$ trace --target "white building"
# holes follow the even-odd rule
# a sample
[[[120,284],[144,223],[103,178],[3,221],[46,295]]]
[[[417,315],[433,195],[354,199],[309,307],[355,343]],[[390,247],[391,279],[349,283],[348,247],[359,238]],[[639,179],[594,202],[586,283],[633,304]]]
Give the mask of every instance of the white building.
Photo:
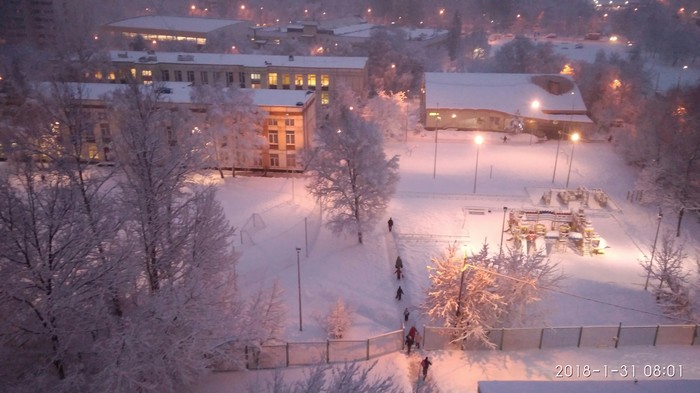
[[[460,130],[481,130],[511,132],[513,120],[520,117],[523,130],[542,137],[557,138],[559,132],[568,133],[576,131],[587,133],[594,128],[578,87],[568,75],[556,74],[508,74],[486,73],[425,73],[421,99],[421,119],[426,128],[431,129],[453,128]]]

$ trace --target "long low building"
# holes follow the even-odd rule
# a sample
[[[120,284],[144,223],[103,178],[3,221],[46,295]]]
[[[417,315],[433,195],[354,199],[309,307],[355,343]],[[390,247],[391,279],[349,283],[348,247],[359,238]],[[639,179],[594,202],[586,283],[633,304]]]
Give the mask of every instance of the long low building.
[[[593,130],[593,123],[577,86],[569,76],[558,74],[508,74],[486,73],[426,73],[421,98],[421,120],[427,129],[439,129],[452,128],[460,130],[481,130],[511,132],[529,132],[540,137],[557,138],[559,133],[586,132]]]
[[[312,145],[316,126],[316,94],[312,92],[291,90],[287,91],[240,89],[242,93],[249,94],[253,105],[257,106],[263,114],[258,129],[265,143],[254,149],[248,149],[243,160],[233,161],[233,154],[240,155],[241,151],[228,151],[224,148],[220,149],[219,161],[223,167],[236,167],[236,169],[260,171],[300,171],[302,167],[297,152]],[[84,112],[82,121],[86,126],[81,132],[82,155],[86,161],[97,162],[110,161],[114,159],[112,141],[114,134],[118,132],[117,125],[113,124],[109,111],[109,96],[119,90],[127,87],[125,85],[98,83],[85,83],[74,87],[73,91],[79,91],[75,98],[79,100]],[[190,120],[194,126],[202,122],[208,106],[195,102],[192,98],[194,85],[184,82],[167,82],[156,85],[163,106],[179,108],[188,110],[192,116]],[[40,87],[50,94],[51,88],[48,83]],[[236,137],[233,132],[223,138],[231,140]],[[226,140],[216,142],[222,146],[226,146]],[[62,127],[58,120],[55,126]]]
[[[111,51],[110,56],[113,69],[100,71],[94,76],[101,82],[125,83],[130,80],[135,80],[140,83],[165,82],[187,82],[197,84],[220,84],[228,86],[234,85],[241,88],[318,91],[319,100],[321,105],[329,104],[330,91],[344,85],[360,96],[366,96],[368,81],[367,57],[294,56],[194,53],[126,51]]]

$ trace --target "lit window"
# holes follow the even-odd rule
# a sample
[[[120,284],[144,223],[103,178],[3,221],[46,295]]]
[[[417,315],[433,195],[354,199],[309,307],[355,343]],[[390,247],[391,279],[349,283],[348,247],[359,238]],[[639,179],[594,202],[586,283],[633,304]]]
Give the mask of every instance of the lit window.
[[[295,88],[296,90],[300,90],[303,89],[303,75],[301,74],[296,74],[295,77]]]
[[[277,87],[278,81],[277,73],[269,73],[268,76],[268,84],[269,88],[274,89],[278,88]]]
[[[152,83],[152,71],[150,70],[142,70],[141,75],[142,73],[142,79],[144,84],[148,84]]]
[[[135,68],[131,68],[130,71],[131,76],[134,80],[136,77],[136,70]]]
[[[291,79],[289,74],[283,74],[282,80],[282,84],[284,89],[289,89],[290,85],[290,81]]]
[[[322,92],[320,98],[322,106],[323,105],[328,105],[329,103],[329,93],[325,92]]]
[[[314,74],[309,74],[308,77],[308,89],[313,90],[317,89],[316,88],[316,75]]]
[[[325,75],[323,74],[320,76],[321,80],[321,86],[322,90],[328,90],[329,86],[329,75]]]
[[[257,73],[251,73],[251,80],[254,84],[255,82],[260,83],[261,78],[261,74]]]

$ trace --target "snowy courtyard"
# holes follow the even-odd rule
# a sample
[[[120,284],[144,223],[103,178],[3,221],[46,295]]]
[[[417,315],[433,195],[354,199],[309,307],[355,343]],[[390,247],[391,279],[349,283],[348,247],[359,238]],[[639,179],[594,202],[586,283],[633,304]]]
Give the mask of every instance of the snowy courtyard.
[[[239,286],[246,292],[279,279],[288,311],[283,341],[296,342],[324,341],[327,337],[317,321],[340,298],[352,309],[352,323],[344,338],[361,340],[402,328],[404,307],[411,311],[408,326],[434,326],[418,310],[429,284],[427,266],[452,243],[478,250],[487,241],[491,253],[498,253],[505,207],[511,210],[538,207],[541,190],[562,189],[569,176],[569,188],[603,189],[612,200],[607,209],[591,209],[588,214],[597,233],[608,243],[604,255],[582,256],[572,247],[549,255],[567,277],[557,292],[544,292],[542,300],[529,309],[522,319],[523,326],[544,327],[564,326],[684,324],[664,317],[650,292],[644,291],[645,273],[639,262],[649,258],[657,225],[657,208],[628,201],[628,194],[635,189],[635,172],[614,153],[614,144],[606,141],[561,142],[555,174],[556,141],[536,142],[527,135],[516,135],[505,144],[498,135],[485,134],[477,163],[473,132],[439,131],[437,149],[433,132],[409,135],[407,142],[391,142],[386,145],[387,156],[400,155],[400,183],[385,216],[359,246],[354,236],[335,237],[322,227],[316,234],[318,219],[314,201],[306,195],[303,178],[228,178],[219,184],[219,197],[233,226],[250,228],[251,216],[256,213],[263,224],[240,237],[236,247],[241,254]],[[627,347],[623,349],[582,349],[488,352],[425,351],[434,361],[434,381],[442,392],[476,391],[477,380],[555,380],[555,364],[587,362],[601,367],[607,363],[660,362],[683,364],[684,378],[700,378],[696,347]],[[196,392],[236,392],[251,383],[264,383],[270,372],[217,373],[197,387]],[[396,353],[378,357],[377,374],[392,375],[409,389],[417,376],[419,356]],[[699,227],[695,216],[687,216],[682,223],[680,240],[684,242],[689,255],[697,255]],[[668,211],[661,223],[661,232],[676,230],[677,217]],[[397,255],[403,259],[405,277],[398,283],[393,272]],[[297,254],[300,260],[302,319],[298,310]],[[305,367],[285,370],[289,378],[302,377]],[[401,301],[393,299],[399,284],[406,294]],[[393,232],[389,233],[386,222],[390,215],[394,222]],[[513,246],[506,232],[503,248]]]

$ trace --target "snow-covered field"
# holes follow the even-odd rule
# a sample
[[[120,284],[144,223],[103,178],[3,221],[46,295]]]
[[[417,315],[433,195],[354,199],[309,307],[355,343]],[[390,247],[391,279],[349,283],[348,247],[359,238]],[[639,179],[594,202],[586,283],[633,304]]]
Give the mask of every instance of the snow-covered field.
[[[555,181],[552,183],[557,142],[531,143],[527,135],[515,137],[505,144],[495,135],[484,134],[486,141],[480,146],[475,195],[473,191],[476,162],[474,133],[440,131],[436,158],[433,132],[408,136],[408,143],[396,142],[386,145],[387,155],[400,154],[401,182],[385,216],[359,246],[355,237],[335,237],[322,228],[316,241],[305,247],[304,222],[306,217],[308,233],[313,233],[314,201],[305,194],[303,178],[228,178],[219,184],[219,196],[232,223],[241,228],[253,213],[258,213],[266,225],[236,246],[241,253],[239,286],[246,292],[278,279],[285,291],[288,319],[283,339],[293,342],[325,340],[325,336],[315,318],[325,314],[338,297],[353,309],[353,324],[344,339],[362,339],[400,328],[404,306],[412,310],[409,323],[420,327],[432,324],[420,316],[417,309],[428,285],[426,265],[452,241],[478,248],[486,239],[493,250],[498,250],[504,206],[510,209],[532,206],[543,189],[563,188],[570,168],[570,187],[602,188],[609,194],[618,209],[590,213],[594,228],[611,246],[603,256],[581,256],[573,251],[550,254],[568,276],[562,285],[562,291],[615,305],[607,305],[560,293],[546,293],[526,324],[533,326],[558,326],[677,323],[664,318],[650,293],[643,290],[645,277],[638,261],[649,256],[656,228],[656,207],[644,207],[626,200],[627,193],[634,189],[635,172],[614,153],[612,144],[605,142],[578,143],[573,150],[569,142],[561,143]],[[475,392],[478,380],[554,380],[556,364],[585,364],[598,365],[661,363],[683,364],[685,378],[700,378],[698,347],[630,348],[620,349],[579,349],[507,352],[463,352],[433,351],[426,354],[433,360],[432,377],[442,392]],[[263,383],[271,372],[216,373],[189,392],[243,392],[249,383]],[[396,353],[378,357],[377,373],[393,375],[409,391],[415,382],[419,358]],[[700,228],[694,215],[684,217],[681,240],[685,242],[690,256],[698,255]],[[392,267],[397,254],[403,258],[406,276],[400,283],[407,295],[399,302],[393,299],[398,285]],[[299,330],[296,246],[300,248],[303,331]],[[675,230],[676,218],[668,211],[661,223],[662,231]],[[284,371],[292,379],[303,376],[303,367]],[[465,208],[486,209],[483,215],[465,214]],[[394,232],[389,235],[386,224],[389,215],[395,220]]]

